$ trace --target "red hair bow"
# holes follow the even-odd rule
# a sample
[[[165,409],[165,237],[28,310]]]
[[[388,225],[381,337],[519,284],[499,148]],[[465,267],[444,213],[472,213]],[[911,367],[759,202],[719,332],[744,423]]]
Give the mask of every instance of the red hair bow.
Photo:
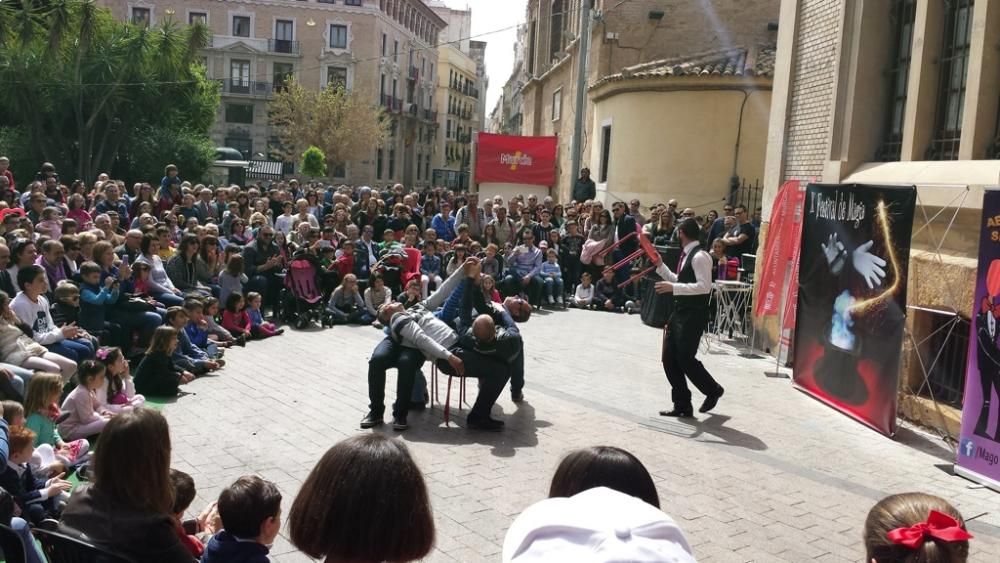
[[[892,543],[905,546],[910,549],[915,549],[919,547],[929,538],[947,542],[966,541],[974,537],[963,529],[955,518],[947,514],[935,510],[931,510],[926,521],[904,528],[897,528],[887,532],[887,537]]]

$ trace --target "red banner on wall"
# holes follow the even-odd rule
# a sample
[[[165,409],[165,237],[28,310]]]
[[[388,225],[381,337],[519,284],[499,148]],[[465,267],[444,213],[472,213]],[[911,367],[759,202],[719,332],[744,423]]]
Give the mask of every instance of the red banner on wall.
[[[476,183],[495,182],[552,186],[555,182],[557,143],[557,137],[532,137],[499,135],[484,133],[478,133],[478,140],[476,170]]]

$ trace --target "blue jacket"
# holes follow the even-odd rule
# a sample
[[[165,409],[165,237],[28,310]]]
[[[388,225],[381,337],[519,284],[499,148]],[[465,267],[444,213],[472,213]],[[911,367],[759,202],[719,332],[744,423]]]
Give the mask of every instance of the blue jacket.
[[[189,322],[184,328],[184,331],[190,341],[190,343],[199,348],[204,349],[208,348],[208,332],[193,322]]]
[[[110,289],[103,285],[97,286],[86,284],[80,284],[80,306],[79,325],[86,330],[93,331],[103,331],[107,308],[117,302],[119,298],[119,291],[117,286],[111,286],[115,289]]]
[[[269,563],[267,547],[254,541],[240,541],[229,533],[223,530],[212,537],[207,544],[201,559],[201,563]]]
[[[455,220],[454,216],[449,216],[447,220],[442,218],[441,214],[436,214],[431,221],[431,227],[436,231],[438,238],[450,242],[456,238],[455,226]]]

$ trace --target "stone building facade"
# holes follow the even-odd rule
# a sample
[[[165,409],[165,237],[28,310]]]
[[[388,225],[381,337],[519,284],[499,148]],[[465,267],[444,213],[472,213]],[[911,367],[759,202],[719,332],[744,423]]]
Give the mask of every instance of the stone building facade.
[[[453,45],[441,45],[438,50],[439,55],[437,85],[438,112],[444,121],[444,127],[437,143],[433,161],[432,180],[435,186],[442,186],[454,189],[466,190],[470,188],[474,137],[477,132],[482,130],[483,124],[479,117],[480,102],[485,95],[479,88],[476,61]]]
[[[202,53],[208,76],[222,84],[222,100],[211,135],[217,145],[235,148],[247,158],[267,158],[278,140],[267,119],[267,104],[279,88],[292,77],[307,88],[320,88],[339,83],[370,96],[373,104],[383,105],[393,120],[391,139],[364,160],[346,163],[333,171],[333,180],[361,184],[402,182],[407,185],[429,185],[431,160],[439,128],[436,99],[437,38],[446,23],[420,0],[185,0],[99,0],[119,18],[158,23],[168,19],[183,25],[202,22],[212,31],[211,43]]]
[[[908,291],[908,328],[913,338],[904,342],[901,407],[906,415],[955,431],[963,386],[969,321],[971,317],[983,188],[1000,183],[1000,124],[997,91],[1000,84],[1000,3],[979,0],[782,0],[765,176],[764,219],[780,185],[786,180],[917,185],[919,198],[913,234]],[[774,347],[778,337],[775,318],[754,319],[764,347]],[[963,320],[962,327],[933,335],[951,317],[933,311],[956,311]],[[941,350],[948,361],[936,365],[928,382],[919,364],[929,365]],[[930,387],[944,404],[932,409],[924,398]]]
[[[779,0],[746,0],[738,2],[707,2],[696,0],[634,0],[626,3],[614,0],[529,0],[527,5],[524,68],[527,80],[522,89],[524,122],[522,133],[526,135],[556,135],[560,137],[556,186],[552,190],[552,195],[564,200],[568,199],[570,188],[579,171],[570,170],[572,139],[575,119],[576,79],[581,10],[586,10],[588,3],[595,11],[595,20],[591,27],[586,83],[588,87],[605,77],[620,73],[625,68],[648,62],[690,56],[714,50],[755,47],[774,43]],[[591,157],[596,139],[593,127],[593,100],[588,97],[584,105],[585,134],[581,146],[581,164],[593,169],[596,164]]]

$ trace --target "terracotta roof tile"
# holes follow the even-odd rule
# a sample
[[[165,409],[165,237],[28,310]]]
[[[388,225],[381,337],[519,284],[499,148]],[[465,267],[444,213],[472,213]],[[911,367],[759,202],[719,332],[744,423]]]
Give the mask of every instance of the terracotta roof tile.
[[[605,83],[633,79],[692,76],[711,76],[730,77],[735,76],[758,77],[774,77],[775,46],[759,46],[751,49],[743,47],[720,49],[643,63],[625,68],[619,73],[603,77],[592,86],[595,87]]]

